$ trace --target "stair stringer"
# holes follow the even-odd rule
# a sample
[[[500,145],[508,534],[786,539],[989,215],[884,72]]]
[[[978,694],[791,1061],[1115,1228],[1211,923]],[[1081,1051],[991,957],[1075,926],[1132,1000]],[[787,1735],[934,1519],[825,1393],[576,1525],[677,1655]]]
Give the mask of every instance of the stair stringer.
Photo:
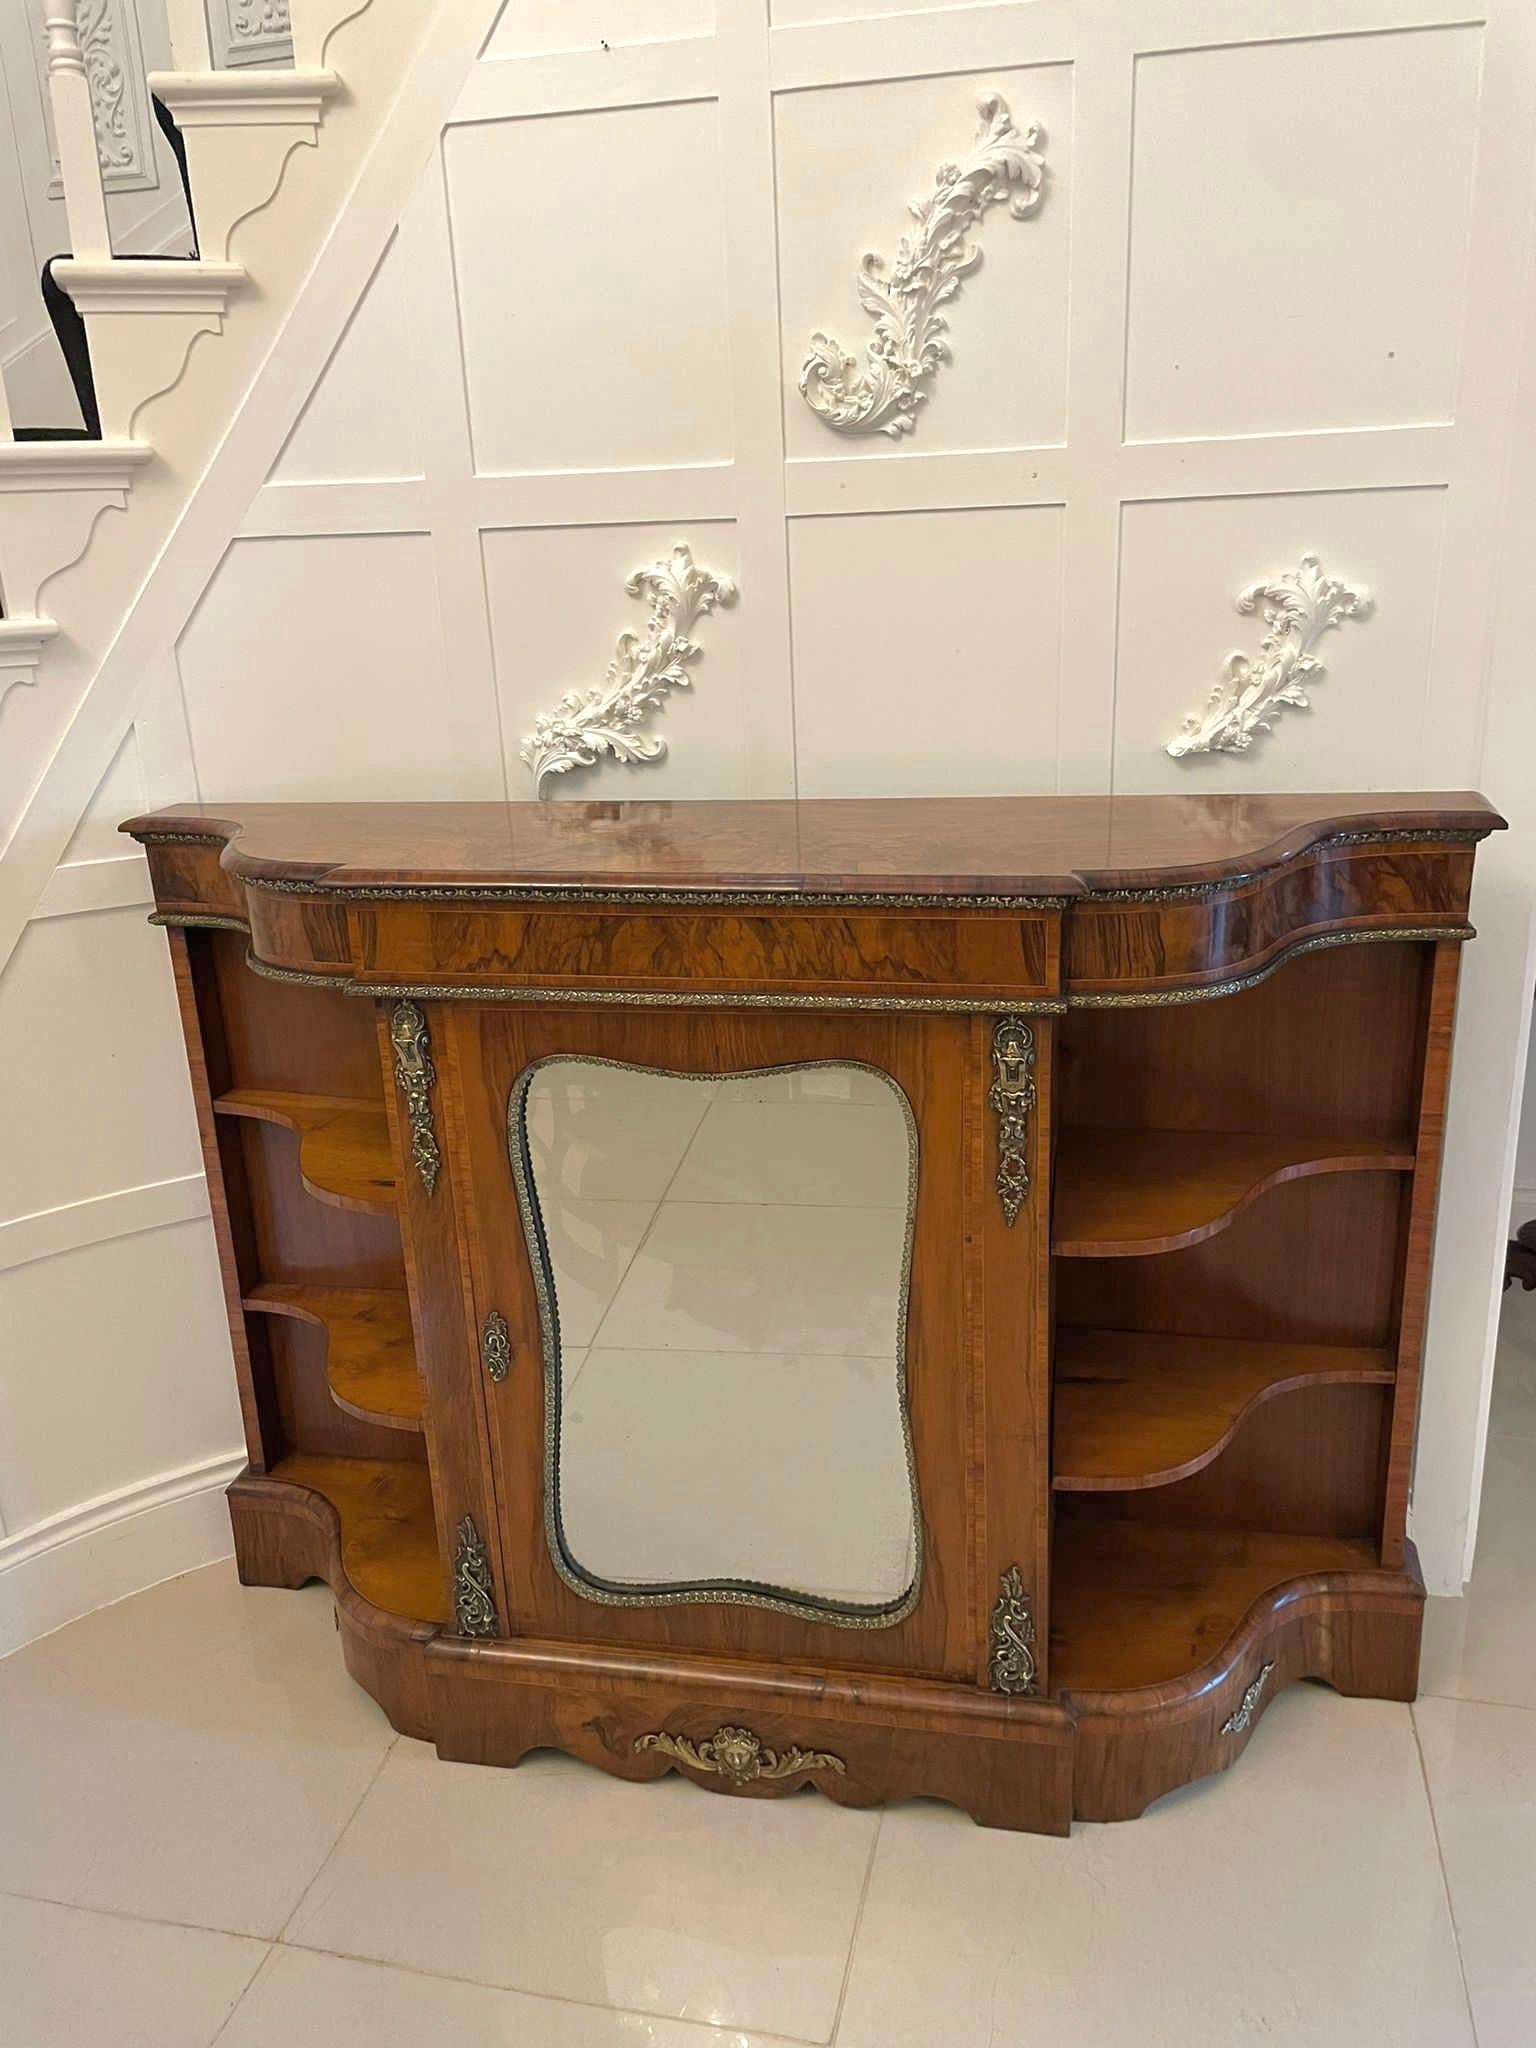
[[[442,0],[423,27],[411,0],[313,0],[317,13],[342,14],[338,66],[348,92],[326,111],[324,147],[296,152],[273,200],[240,223],[234,252],[255,280],[269,277],[293,242],[293,213],[312,219],[323,191],[325,230],[276,332],[258,330],[263,293],[246,293],[232,302],[220,337],[198,336],[178,382],[134,416],[135,438],[154,445],[157,460],[136,485],[126,514],[101,523],[84,560],[47,579],[47,611],[62,624],[36,689],[12,690],[0,711],[12,724],[0,737],[0,831],[13,819],[0,867],[0,973],[6,964],[84,811],[174,643],[286,440],[366,286],[499,11],[501,0]],[[198,429],[211,417],[232,422],[211,449],[199,445]],[[391,101],[382,121],[368,115],[386,93]],[[146,535],[154,555],[147,574],[143,566]]]

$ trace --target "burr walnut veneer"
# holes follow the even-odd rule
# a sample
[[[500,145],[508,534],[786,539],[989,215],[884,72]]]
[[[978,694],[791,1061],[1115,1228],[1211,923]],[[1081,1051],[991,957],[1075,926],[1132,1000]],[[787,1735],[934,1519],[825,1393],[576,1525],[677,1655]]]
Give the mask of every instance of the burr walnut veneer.
[[[1072,1817],[1129,1818],[1170,1788],[1233,1763],[1279,1689],[1308,1676],[1355,1695],[1413,1697],[1423,1592],[1404,1531],[1455,990],[1476,842],[1502,822],[1477,795],[816,802],[182,806],[135,820],[176,966],[250,1455],[230,1494],[239,1569],[248,1584],[330,1583],[348,1667],[397,1725],[455,1759],[504,1764],[551,1745],[633,1780],[676,1769],[716,1792],[761,1798],[811,1785],[851,1805],[937,1794],[989,1824],[1065,1833]],[[693,1076],[841,1061],[880,1070],[904,1095],[917,1145],[903,1372],[920,1540],[911,1596],[855,1621],[741,1580],[672,1597],[611,1599],[561,1549],[548,1504],[547,1304],[508,1142],[509,1105],[533,1064],[565,1055]]]

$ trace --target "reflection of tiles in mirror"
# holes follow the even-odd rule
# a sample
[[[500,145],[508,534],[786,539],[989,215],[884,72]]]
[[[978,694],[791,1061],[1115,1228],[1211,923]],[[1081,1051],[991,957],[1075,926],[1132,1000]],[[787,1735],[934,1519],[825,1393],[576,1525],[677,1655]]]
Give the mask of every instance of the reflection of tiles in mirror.
[[[655,1215],[655,1205],[646,1202],[549,1200],[541,1188],[541,1208],[555,1281],[563,1342],[580,1345],[590,1343]]]
[[[815,1206],[867,1206],[904,1211],[907,1202],[908,1138],[904,1121],[889,1103],[882,1110],[794,1097],[778,1102],[715,1100],[700,1125],[671,1185],[671,1200],[749,1202]]]
[[[576,1560],[593,1574],[639,1587],[692,1578],[755,1578],[840,1604],[871,1605],[900,1599],[916,1570],[910,1487],[896,1380],[897,1322],[910,1168],[907,1120],[890,1082],[851,1067],[804,1068],[707,1082],[564,1062],[539,1073],[529,1093],[530,1145],[559,1306],[562,1347],[561,1506],[567,1542]]]
[[[914,1557],[910,1491],[891,1358],[593,1348],[566,1382],[570,1394],[563,1415],[561,1501],[566,1541],[576,1561],[595,1575],[640,1585],[694,1578],[746,1577],[787,1585],[828,1600],[866,1605],[898,1599],[912,1581]]]
[[[638,1075],[588,1064],[555,1066],[541,1072],[529,1094],[527,1127],[541,1198],[546,1204],[555,1189],[568,1198],[655,1202],[664,1194],[715,1094],[715,1084],[665,1076]]]
[[[895,1356],[898,1294],[904,1248],[905,1216],[899,1211],[666,1201],[660,1208],[642,1245],[631,1261],[596,1335],[602,1345],[675,1350],[730,1350]]]

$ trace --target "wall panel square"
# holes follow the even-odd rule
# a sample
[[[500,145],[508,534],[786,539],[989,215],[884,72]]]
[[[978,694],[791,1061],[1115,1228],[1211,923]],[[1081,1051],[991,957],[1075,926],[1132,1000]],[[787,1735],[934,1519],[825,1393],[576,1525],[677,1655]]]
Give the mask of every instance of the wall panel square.
[[[493,694],[485,676],[447,670],[442,649],[432,542],[418,533],[240,539],[229,548],[178,643],[177,654],[201,796],[207,799],[439,799],[499,796],[502,791]]]
[[[410,342],[410,291],[422,287],[407,277],[397,243],[392,242],[365,290],[268,479],[276,483],[305,483],[324,480],[386,481],[421,475],[419,392],[420,379]]]
[[[1126,421],[1130,440],[1246,435],[1445,421],[1454,416],[1480,84],[1481,28],[1469,26],[1181,50],[1144,56],[1136,64]]]
[[[6,1332],[7,1371],[0,1375],[0,1509],[9,1535],[106,1493],[234,1451],[240,1440],[240,1423],[212,1225],[202,1220],[113,1239],[0,1272],[0,1325]],[[60,1376],[67,1371],[68,1391],[61,1399]]]
[[[475,466],[480,473],[665,466],[729,460],[732,440],[719,130],[716,103],[697,101],[486,122],[450,129],[444,147]]]
[[[787,453],[793,459],[891,455],[895,448],[916,453],[1058,444],[1065,432],[1068,249],[1070,239],[1071,67],[1049,66],[856,84],[779,94],[775,101],[783,369]],[[928,380],[915,431],[897,443],[882,434],[838,433],[809,411],[796,386],[812,332],[826,332],[862,362],[875,324],[856,299],[857,269],[866,250],[881,254],[889,271],[910,221],[908,206],[932,193],[938,166],[963,160],[978,134],[978,100],[991,89],[1001,92],[1020,131],[1037,121],[1044,130],[1045,189],[1036,211],[1019,221],[1002,202],[986,209],[973,238],[983,255],[944,310],[952,358]]]
[[[1133,503],[1123,508],[1113,784],[1118,791],[1216,793],[1249,791],[1400,790],[1437,785],[1433,738],[1425,729],[1426,695],[1434,634],[1446,492],[1437,487]],[[1265,626],[1261,610],[1242,616],[1234,609],[1237,593],[1258,580],[1293,574],[1306,551],[1318,555],[1323,573],[1371,593],[1373,610],[1324,632],[1315,651],[1326,672],[1307,685],[1312,709],[1284,708],[1244,753],[1171,758],[1163,751],[1188,714],[1203,710],[1230,651],[1257,659]]]
[[[553,711],[567,690],[583,693],[603,682],[621,631],[645,636],[649,599],[630,596],[624,587],[631,573],[667,558],[679,541],[689,545],[696,566],[735,581],[738,571],[736,528],[727,522],[678,521],[671,524],[487,530],[482,545],[509,783],[514,800],[534,797],[534,778],[518,751],[540,712]],[[731,608],[718,608],[697,621],[690,635],[702,652],[689,667],[690,687],[674,691],[647,718],[644,730],[667,740],[668,755],[656,763],[624,764],[604,755],[597,767],[551,776],[544,786],[549,799],[737,798],[748,793],[744,646],[754,618],[750,590]]]
[[[1041,793],[1056,789],[1060,640],[1062,511],[1054,506],[801,519],[790,523],[790,554],[799,791],[805,797]]]
[[[147,908],[136,907],[37,920],[26,927],[0,984],[0,1068],[27,1083],[11,1090],[0,1154],[0,1221],[92,1199],[115,1191],[202,1172],[196,1125],[164,935],[147,924]]]
[[[574,51],[624,47],[631,44],[710,34],[715,24],[714,0],[628,0],[618,9],[607,0],[510,0],[501,10],[482,55],[491,60]]]

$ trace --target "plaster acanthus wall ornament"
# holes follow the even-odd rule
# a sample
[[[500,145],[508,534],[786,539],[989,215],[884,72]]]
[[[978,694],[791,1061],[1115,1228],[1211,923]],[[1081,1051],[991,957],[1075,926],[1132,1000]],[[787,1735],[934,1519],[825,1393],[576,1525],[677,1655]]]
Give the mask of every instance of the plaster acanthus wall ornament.
[[[981,261],[981,250],[966,238],[989,205],[1008,198],[1013,217],[1026,218],[1040,203],[1046,166],[1036,147],[1045,139],[1037,125],[1017,130],[1002,95],[992,92],[980,100],[981,127],[971,154],[961,163],[940,165],[933,195],[908,207],[917,229],[899,242],[894,268],[887,278],[882,257],[871,251],[862,258],[856,288],[860,304],[877,322],[863,366],[828,334],[813,333],[798,385],[809,406],[834,430],[845,433],[883,433],[894,438],[913,430],[917,408],[927,395],[920,387],[949,356],[946,319],[938,309],[958,292],[962,278]]]
[[[1365,618],[1373,606],[1368,592],[1323,575],[1317,555],[1303,554],[1295,575],[1255,583],[1239,594],[1236,608],[1246,615],[1262,605],[1266,629],[1256,663],[1238,651],[1228,656],[1222,679],[1214,686],[1204,713],[1187,717],[1181,734],[1167,744],[1166,752],[1175,759],[1193,754],[1246,752],[1257,733],[1271,730],[1275,714],[1285,707],[1310,708],[1306,685],[1325,671],[1313,651],[1323,633],[1350,617]]]
[[[603,684],[584,691],[567,691],[553,711],[539,714],[519,753],[534,775],[536,794],[543,796],[546,777],[595,765],[604,752],[623,762],[648,763],[663,760],[668,749],[664,737],[641,730],[647,716],[674,689],[691,687],[688,666],[701,651],[689,636],[695,621],[717,607],[734,603],[737,589],[729,580],[695,566],[688,546],[679,542],[668,560],[633,572],[625,586],[630,595],[650,594],[650,613],[644,636],[622,633]]]

